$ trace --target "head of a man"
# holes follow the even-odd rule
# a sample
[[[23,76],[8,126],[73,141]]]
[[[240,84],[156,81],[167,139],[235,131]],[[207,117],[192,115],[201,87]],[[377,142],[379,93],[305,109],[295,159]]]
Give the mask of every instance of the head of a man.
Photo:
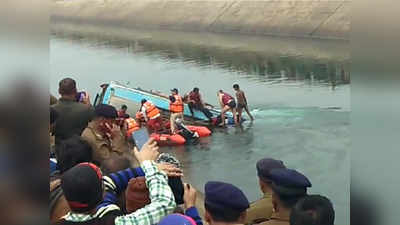
[[[257,175],[258,175],[260,188],[263,193],[270,193],[272,192],[271,188],[270,171],[274,169],[277,169],[286,168],[284,164],[281,160],[277,160],[272,158],[263,158],[256,163]]]
[[[59,83],[59,94],[64,98],[68,98],[75,99],[77,94],[77,92],[76,83],[74,79],[70,78],[63,78]]]
[[[247,198],[241,190],[235,186],[231,184],[227,183],[214,181],[211,181],[205,184],[205,220],[211,225],[217,223],[242,224],[245,222],[246,216],[246,211],[249,207],[249,202]]]
[[[177,95],[178,93],[178,89],[177,88],[173,88],[172,90],[171,88],[171,94],[173,95]]]
[[[126,112],[128,107],[126,105],[122,105],[121,107],[121,111],[125,113]]]
[[[194,93],[199,93],[199,88],[195,87],[193,90]]]
[[[96,208],[99,203],[103,200],[103,185],[102,174],[99,168],[95,165],[91,163],[81,163],[66,171],[63,175],[61,179],[61,187],[63,191],[65,197],[72,212],[86,214],[92,214]]]
[[[92,157],[92,149],[88,142],[84,140],[80,136],[76,135],[63,141],[58,145],[56,146],[55,151],[57,159],[57,167],[61,174],[62,174],[71,168],[80,163],[87,162],[92,162],[93,158]]]
[[[219,95],[223,94],[223,90],[219,90],[218,92],[217,90],[217,96],[221,96]]]
[[[309,195],[299,200],[293,208],[290,215],[290,224],[293,225],[333,225],[335,217],[335,212],[332,204],[330,200],[324,196],[318,195]]]
[[[234,84],[233,87],[233,89],[236,91],[240,89],[238,88],[240,88],[238,84]]]
[[[106,122],[110,124],[111,124],[115,123],[115,119],[118,117],[118,113],[114,106],[109,105],[105,104],[100,104],[95,107],[95,115],[96,121],[101,122]]]
[[[274,169],[270,171],[271,186],[272,192],[272,202],[275,212],[284,211],[290,211],[291,209],[299,200],[307,195],[307,188],[312,187],[311,183],[306,176],[295,170],[285,168],[283,169]]]

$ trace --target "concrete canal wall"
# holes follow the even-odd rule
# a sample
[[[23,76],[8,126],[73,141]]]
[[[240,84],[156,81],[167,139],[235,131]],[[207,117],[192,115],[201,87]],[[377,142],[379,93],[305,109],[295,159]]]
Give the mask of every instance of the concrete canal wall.
[[[51,19],[53,23],[64,22],[82,24],[92,24],[117,27],[161,29],[187,31],[267,35],[331,39],[349,39],[350,23],[350,9],[351,1],[345,0],[267,0],[259,1],[237,0],[53,0]]]

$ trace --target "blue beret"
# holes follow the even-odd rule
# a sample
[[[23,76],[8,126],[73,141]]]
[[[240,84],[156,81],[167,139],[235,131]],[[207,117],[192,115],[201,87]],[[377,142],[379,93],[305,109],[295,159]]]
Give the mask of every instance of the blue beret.
[[[231,184],[222,182],[215,181],[211,181],[206,183],[205,188],[205,204],[216,209],[223,210],[227,208],[235,211],[242,212],[249,208],[249,202],[247,198],[241,190],[235,186]]]
[[[95,112],[96,116],[99,116],[107,118],[111,118],[111,119],[119,117],[117,111],[114,106],[109,105],[105,104],[100,104],[95,107]]]
[[[310,187],[312,186],[308,178],[296,170],[284,168],[285,169],[274,169],[270,171],[270,178],[272,182],[272,189],[276,192],[281,195],[293,196],[305,194],[306,192],[306,188]]]
[[[191,218],[185,215],[177,214],[170,214],[162,219],[158,224],[159,225],[196,225],[196,222]]]
[[[270,158],[266,158],[259,160],[256,165],[257,173],[260,179],[266,182],[269,182],[270,180],[270,171],[274,169],[285,168],[286,168],[282,161],[281,160],[277,160]]]

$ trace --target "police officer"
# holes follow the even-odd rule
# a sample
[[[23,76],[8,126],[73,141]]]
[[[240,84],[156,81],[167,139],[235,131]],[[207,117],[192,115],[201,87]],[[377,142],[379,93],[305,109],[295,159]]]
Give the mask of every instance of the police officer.
[[[271,188],[273,192],[272,196],[273,212],[269,221],[261,223],[261,225],[290,225],[290,218],[291,208],[301,199],[307,195],[307,188],[312,186],[307,177],[300,173],[295,170],[289,169],[274,169],[270,171]]]
[[[205,184],[205,198],[204,202],[205,206],[205,221],[210,225],[240,224],[244,224],[246,216],[246,211],[249,207],[249,203],[248,200],[242,191],[234,185],[223,182],[211,181]]]
[[[247,211],[247,215],[246,224],[252,224],[264,222],[270,218],[272,213],[272,190],[270,184],[271,184],[270,175],[270,171],[273,169],[286,168],[282,161],[269,158],[265,158],[258,161],[256,165],[257,172],[259,180],[259,186],[263,194],[264,194],[262,198],[250,204],[250,208]]]

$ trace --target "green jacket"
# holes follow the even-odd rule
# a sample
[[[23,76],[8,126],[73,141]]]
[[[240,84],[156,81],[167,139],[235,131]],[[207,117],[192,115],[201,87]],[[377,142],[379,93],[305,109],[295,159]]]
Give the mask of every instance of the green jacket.
[[[94,110],[92,106],[81,103],[71,100],[60,98],[57,104],[51,106],[57,111],[58,117],[54,129],[55,142],[57,144],[61,141],[69,138],[74,135],[80,136],[83,130],[87,127],[88,123],[94,116]]]

